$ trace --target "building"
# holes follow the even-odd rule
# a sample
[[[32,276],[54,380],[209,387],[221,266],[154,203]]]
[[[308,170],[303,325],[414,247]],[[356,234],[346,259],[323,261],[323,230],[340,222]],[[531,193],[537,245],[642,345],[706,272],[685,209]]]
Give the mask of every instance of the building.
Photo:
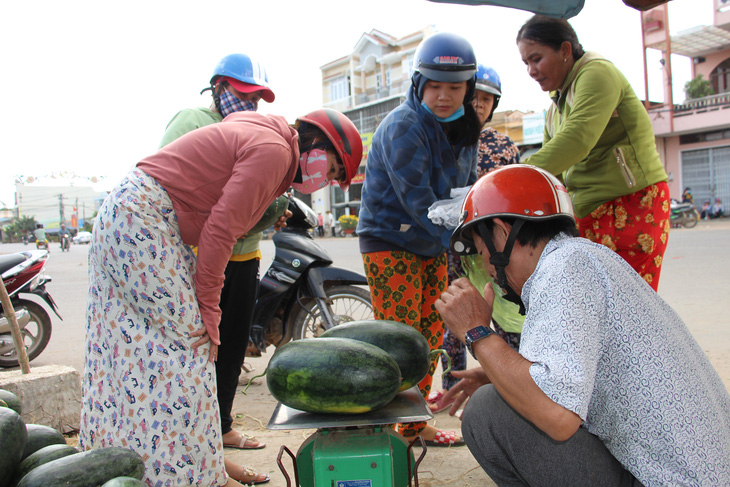
[[[311,204],[315,212],[324,212],[331,209],[336,217],[345,214],[357,213],[367,159],[367,154],[375,129],[387,114],[403,102],[411,81],[415,50],[423,39],[436,31],[432,25],[399,39],[375,29],[361,35],[351,54],[321,66],[323,98],[324,106],[339,110],[352,120],[362,135],[364,148],[363,161],[348,193],[344,193],[336,183],[312,195]]]
[[[680,200],[684,188],[691,188],[695,205],[699,208],[705,200],[713,202],[718,197],[726,204],[730,202],[730,0],[712,0],[714,4],[713,26],[697,26],[672,36],[668,33],[668,10],[666,4],[642,13],[642,27],[644,43],[645,73],[646,78],[646,49],[656,49],[660,51],[664,85],[664,102],[650,105],[648,109],[655,133],[659,152],[668,173],[671,196]],[[686,56],[692,59],[691,78],[701,75],[711,83],[713,94],[677,103],[672,99],[672,77],[671,54]]]
[[[28,216],[43,224],[48,231],[53,232],[60,227],[60,223],[64,222],[68,228],[83,228],[84,221],[91,221],[107,193],[95,190],[89,182],[71,179],[59,178],[54,179],[52,185],[50,180],[37,180],[30,178],[23,180],[17,180],[15,193],[17,214],[18,217]]]

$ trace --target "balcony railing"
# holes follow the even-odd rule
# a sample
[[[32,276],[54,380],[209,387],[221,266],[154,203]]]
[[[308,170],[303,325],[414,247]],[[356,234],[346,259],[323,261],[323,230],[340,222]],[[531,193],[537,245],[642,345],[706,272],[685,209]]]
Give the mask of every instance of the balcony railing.
[[[379,89],[371,89],[363,93],[355,95],[354,100],[354,105],[351,101],[353,97],[349,97],[327,103],[327,107],[343,110],[353,108],[380,100],[396,96],[405,94],[411,83],[410,79],[393,83],[389,86],[382,87]]]
[[[721,108],[730,108],[730,91],[701,98],[687,100],[682,104],[675,105],[674,110],[675,117],[687,115],[708,110],[715,110]]]

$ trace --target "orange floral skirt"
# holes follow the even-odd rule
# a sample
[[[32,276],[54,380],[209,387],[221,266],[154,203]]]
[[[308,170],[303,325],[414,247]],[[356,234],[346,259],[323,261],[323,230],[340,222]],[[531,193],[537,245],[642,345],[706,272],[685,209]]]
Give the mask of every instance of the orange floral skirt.
[[[431,350],[442,348],[444,327],[443,321],[434,304],[446,289],[448,282],[446,253],[431,259],[424,259],[406,251],[383,251],[362,254],[365,272],[369,285],[375,319],[392,320],[407,324],[416,329],[427,339]],[[437,360],[433,359],[428,373],[418,386],[424,398],[430,393]],[[426,422],[402,424],[398,425],[398,430],[402,435],[410,437],[419,433],[426,427]]]
[[[589,215],[577,221],[579,231],[581,236],[611,248],[625,259],[656,292],[658,287],[663,257],[667,245],[670,226],[670,201],[668,185],[665,181],[647,187],[632,194],[617,198],[600,206]]]

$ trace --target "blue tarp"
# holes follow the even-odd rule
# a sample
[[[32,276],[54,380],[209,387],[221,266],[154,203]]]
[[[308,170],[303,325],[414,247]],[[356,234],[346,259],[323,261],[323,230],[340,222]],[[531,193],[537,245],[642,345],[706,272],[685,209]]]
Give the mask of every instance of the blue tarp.
[[[434,2],[473,5],[487,5],[507,7],[512,8],[529,11],[538,14],[567,19],[577,15],[581,11],[584,6],[584,0],[429,0]]]

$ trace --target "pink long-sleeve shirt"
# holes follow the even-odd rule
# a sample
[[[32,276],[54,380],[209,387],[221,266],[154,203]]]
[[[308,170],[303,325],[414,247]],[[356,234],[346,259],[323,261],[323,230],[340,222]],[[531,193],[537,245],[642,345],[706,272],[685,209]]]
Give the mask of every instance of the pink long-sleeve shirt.
[[[246,234],[259,220],[270,203],[289,188],[296,174],[299,159],[298,134],[282,117],[261,115],[254,112],[238,112],[227,117],[220,123],[202,127],[184,135],[138,163],[137,167],[157,180],[170,196],[177,217],[182,239],[187,245],[198,245],[197,271],[195,276],[196,292],[202,320],[212,341],[220,345],[218,329],[221,314],[219,303],[225,268],[236,240]]]

